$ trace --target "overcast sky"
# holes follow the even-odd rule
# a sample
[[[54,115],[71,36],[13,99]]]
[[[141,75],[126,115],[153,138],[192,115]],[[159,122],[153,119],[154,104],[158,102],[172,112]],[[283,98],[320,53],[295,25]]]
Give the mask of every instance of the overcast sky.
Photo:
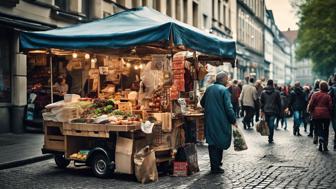
[[[299,28],[298,27],[296,23],[298,22],[298,19],[295,13],[295,11],[292,7],[290,3],[291,0],[265,0],[266,2],[266,7],[267,9],[271,9],[273,12],[274,18],[276,23],[281,31],[286,31],[289,27],[291,30],[295,30]]]

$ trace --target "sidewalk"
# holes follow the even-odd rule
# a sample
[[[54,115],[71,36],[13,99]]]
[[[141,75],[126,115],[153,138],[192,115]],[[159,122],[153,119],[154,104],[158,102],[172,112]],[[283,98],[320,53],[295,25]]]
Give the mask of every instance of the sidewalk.
[[[22,134],[13,134],[9,133],[7,134],[0,134],[0,170],[3,169],[19,166],[35,162],[40,161],[51,158],[52,156],[48,154],[46,155],[42,154],[41,149],[43,145],[43,140],[44,134],[28,134],[30,133]]]

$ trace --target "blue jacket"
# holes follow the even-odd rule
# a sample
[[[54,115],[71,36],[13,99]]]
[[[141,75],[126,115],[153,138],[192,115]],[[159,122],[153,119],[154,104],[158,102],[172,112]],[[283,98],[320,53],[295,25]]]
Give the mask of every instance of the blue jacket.
[[[232,127],[231,125],[236,123],[236,119],[232,104],[231,103],[231,96],[228,90],[223,84],[216,83],[208,87],[204,95],[201,100],[201,104],[204,109],[205,113],[205,132],[206,140],[209,145],[215,145],[220,148],[224,149],[228,149],[231,145],[232,133]]]

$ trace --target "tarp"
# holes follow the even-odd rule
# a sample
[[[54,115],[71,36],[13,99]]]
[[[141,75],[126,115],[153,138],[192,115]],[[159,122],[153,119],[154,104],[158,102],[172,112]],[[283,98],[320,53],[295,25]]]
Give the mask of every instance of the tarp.
[[[171,18],[155,10],[145,7],[141,7],[120,12],[106,18],[87,23],[75,25],[68,27],[46,31],[32,32],[22,32],[20,35],[20,47],[25,50],[57,48],[58,49],[103,49],[114,49],[131,47],[159,42],[169,42],[172,35],[173,37],[173,44],[176,46],[182,45],[188,49],[194,50],[203,53],[229,59],[235,59],[236,53],[236,46],[235,41],[221,38],[184,23]]]

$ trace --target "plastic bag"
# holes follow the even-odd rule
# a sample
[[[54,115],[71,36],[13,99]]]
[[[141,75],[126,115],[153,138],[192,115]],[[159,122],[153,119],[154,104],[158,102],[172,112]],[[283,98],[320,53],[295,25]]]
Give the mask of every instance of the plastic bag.
[[[248,149],[245,139],[241,130],[237,127],[233,127],[233,131],[234,145],[234,150],[237,151],[241,151],[246,150]]]
[[[258,132],[263,136],[269,136],[269,129],[267,123],[263,118],[258,124],[257,122],[256,128],[257,132]]]
[[[149,146],[146,146],[146,147],[142,149],[137,153],[134,155],[135,173],[137,180],[143,184],[146,183],[156,181],[158,180],[158,173],[156,165],[156,159],[154,150],[149,148]]]
[[[152,132],[152,128],[153,130],[154,123],[149,122],[151,121],[146,121],[145,123],[141,123],[141,129],[144,133],[149,134],[153,133]]]

